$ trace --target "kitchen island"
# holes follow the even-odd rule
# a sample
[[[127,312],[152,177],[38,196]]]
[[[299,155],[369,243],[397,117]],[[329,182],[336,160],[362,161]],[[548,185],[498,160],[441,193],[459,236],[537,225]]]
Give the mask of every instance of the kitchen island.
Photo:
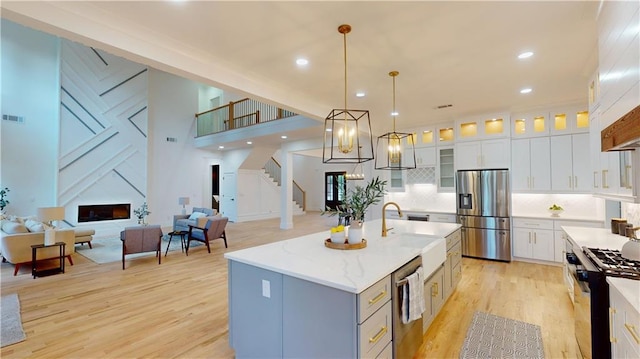
[[[367,241],[367,247],[359,250],[338,250],[326,248],[323,242],[330,236],[327,231],[224,254],[229,262],[229,331],[230,345],[236,352],[236,357],[368,357],[391,352],[391,292],[395,285],[390,279],[390,274],[417,257],[422,257],[425,278],[446,260],[445,237],[458,230],[460,224],[399,221],[388,220],[387,224],[391,229],[387,237],[381,237],[381,220],[365,222],[364,237]]]

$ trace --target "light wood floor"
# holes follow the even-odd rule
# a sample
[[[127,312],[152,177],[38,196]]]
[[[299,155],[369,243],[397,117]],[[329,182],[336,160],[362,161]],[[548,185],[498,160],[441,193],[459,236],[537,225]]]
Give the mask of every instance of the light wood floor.
[[[178,251],[170,252],[159,265],[153,256],[128,260],[126,270],[121,270],[121,263],[96,264],[78,254],[74,255],[74,266],[67,266],[64,274],[32,279],[28,265],[14,278],[12,265],[3,262],[0,268],[2,294],[19,293],[23,325],[27,337],[25,341],[2,348],[0,354],[4,358],[233,358],[233,351],[228,344],[227,288],[227,266],[222,253],[329,229],[332,220],[311,211],[308,215],[294,217],[294,229],[281,231],[279,219],[241,223],[229,223],[227,230],[229,248],[225,249],[221,241],[212,241],[212,253],[208,254],[203,246],[192,248],[188,257]],[[457,358],[470,320],[475,309],[540,325],[543,331],[546,358],[576,358],[571,305],[563,285],[560,268],[515,262],[509,264],[463,258],[463,280],[428,331],[417,358]]]

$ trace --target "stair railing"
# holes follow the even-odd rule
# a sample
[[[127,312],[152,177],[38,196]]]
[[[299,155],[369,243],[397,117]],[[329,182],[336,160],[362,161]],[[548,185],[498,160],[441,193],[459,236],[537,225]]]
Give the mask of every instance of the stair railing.
[[[282,182],[281,179],[281,166],[275,158],[271,157],[267,162],[263,168],[268,175],[280,186]],[[293,189],[292,193],[293,201],[297,203],[306,212],[306,193],[299,185],[294,179],[293,184]]]
[[[297,115],[296,113],[267,104],[263,103],[247,98],[235,102],[232,101],[225,105],[196,114],[197,130],[196,138],[198,137],[253,125],[280,119]]]

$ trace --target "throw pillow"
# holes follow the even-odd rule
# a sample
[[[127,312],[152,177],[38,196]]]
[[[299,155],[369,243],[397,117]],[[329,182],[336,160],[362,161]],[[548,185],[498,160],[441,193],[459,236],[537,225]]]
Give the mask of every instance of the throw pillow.
[[[193,212],[189,217],[190,220],[201,218],[206,216],[206,214],[201,212]]]
[[[5,221],[2,225],[2,231],[3,231],[8,234],[28,233],[29,231],[28,230],[23,224],[15,222],[9,221]]]
[[[44,232],[45,230],[43,223],[32,219],[28,219],[25,221],[25,225],[29,232]]]

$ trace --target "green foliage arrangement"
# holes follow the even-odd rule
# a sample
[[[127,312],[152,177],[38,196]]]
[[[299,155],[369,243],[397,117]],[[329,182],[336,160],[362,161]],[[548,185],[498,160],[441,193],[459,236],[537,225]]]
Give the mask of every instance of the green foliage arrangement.
[[[148,211],[148,207],[146,202],[144,202],[140,207],[134,210],[134,213],[138,219],[138,223],[144,223],[144,218],[152,212]]]
[[[385,188],[387,181],[382,180],[378,177],[374,177],[365,187],[355,185],[355,187],[347,192],[344,203],[338,206],[334,209],[328,208],[321,212],[322,215],[327,215],[331,216],[338,215],[351,216],[351,220],[356,220],[363,221],[367,210],[370,206],[379,203],[386,193],[386,189]]]
[[[4,189],[0,190],[0,211],[4,210],[4,208],[11,202],[6,199],[8,191],[9,193],[10,191],[6,186]]]

